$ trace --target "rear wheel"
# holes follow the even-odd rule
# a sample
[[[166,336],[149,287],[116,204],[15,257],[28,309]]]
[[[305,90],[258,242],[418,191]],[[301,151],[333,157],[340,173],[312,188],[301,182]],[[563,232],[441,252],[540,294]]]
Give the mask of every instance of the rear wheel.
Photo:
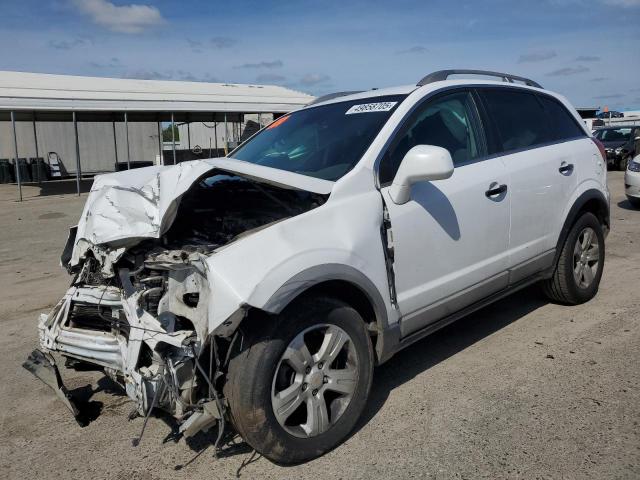
[[[551,299],[561,303],[573,305],[583,303],[594,297],[597,292],[602,274],[605,255],[605,247],[603,229],[596,216],[591,213],[585,213],[575,223],[565,241],[552,277],[543,282],[543,288],[546,295]]]
[[[627,196],[627,198],[631,205],[635,207],[636,208],[640,208],[640,198],[636,197]]]
[[[372,345],[364,321],[357,311],[342,302],[329,298],[316,298],[307,300],[284,311],[275,321],[265,320],[260,324],[251,324],[256,329],[245,337],[245,348],[230,362],[225,393],[228,400],[233,423],[244,440],[264,456],[277,463],[294,464],[315,458],[338,445],[354,427],[365,406],[371,385],[374,361]]]

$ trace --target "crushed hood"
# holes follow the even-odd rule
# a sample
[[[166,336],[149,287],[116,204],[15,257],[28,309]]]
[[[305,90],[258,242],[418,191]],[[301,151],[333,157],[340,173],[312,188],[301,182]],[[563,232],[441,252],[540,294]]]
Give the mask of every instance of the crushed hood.
[[[236,174],[276,186],[307,191],[320,194],[329,194],[334,182],[229,158],[219,158],[184,162],[177,165],[149,167],[96,176],[78,225],[70,264],[75,266],[91,246],[108,245],[121,251],[145,238],[160,238],[173,223],[181,196],[200,178],[208,172],[215,169]]]

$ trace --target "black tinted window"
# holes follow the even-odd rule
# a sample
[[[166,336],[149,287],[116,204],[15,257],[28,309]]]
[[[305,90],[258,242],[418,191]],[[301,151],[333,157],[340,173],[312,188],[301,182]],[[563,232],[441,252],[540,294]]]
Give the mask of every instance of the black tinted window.
[[[596,131],[594,135],[597,138],[603,141],[609,142],[612,141],[625,141],[630,140],[633,128],[631,127],[620,127],[622,128],[617,128],[601,129]]]
[[[498,131],[494,148],[499,152],[517,150],[553,141],[547,126],[548,120],[541,104],[533,94],[523,91],[519,91],[502,88],[497,89],[485,89],[482,93],[486,106],[488,115],[492,120]]]
[[[427,102],[416,110],[405,124],[381,162],[380,179],[381,183],[391,182],[403,158],[410,149],[417,145],[431,145],[443,147],[450,152],[455,166],[476,158],[480,155],[479,151],[478,132],[475,131],[473,118],[474,106],[470,92],[459,92],[443,96]]]
[[[546,96],[540,95],[539,98],[542,103],[544,108],[548,115],[551,128],[551,133],[554,140],[562,140],[586,136],[585,132],[577,123],[574,117],[556,100]]]

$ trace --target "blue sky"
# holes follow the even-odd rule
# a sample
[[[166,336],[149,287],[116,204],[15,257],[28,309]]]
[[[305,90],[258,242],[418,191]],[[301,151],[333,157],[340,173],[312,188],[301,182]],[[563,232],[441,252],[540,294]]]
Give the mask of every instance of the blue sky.
[[[452,1],[429,0],[363,1],[268,1],[166,0],[0,0],[2,15],[0,26],[0,69],[52,73],[118,77],[278,84],[313,94],[414,83],[428,72],[444,68],[477,68],[510,72],[533,78],[546,87],[564,94],[577,106],[605,106],[632,109],[640,109],[640,0],[541,0],[528,2],[516,0]]]

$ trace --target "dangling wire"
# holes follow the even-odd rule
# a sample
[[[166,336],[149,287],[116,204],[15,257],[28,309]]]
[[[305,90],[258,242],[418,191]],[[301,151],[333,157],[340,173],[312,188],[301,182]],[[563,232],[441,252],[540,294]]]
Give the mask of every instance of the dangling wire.
[[[214,455],[217,459],[218,447],[225,429],[226,427],[226,422],[224,414],[224,410],[218,394],[214,386],[209,377],[204,370],[198,361],[195,351],[192,346],[192,351],[194,358],[195,364],[198,369],[211,389],[214,393],[214,398],[220,417],[218,424],[218,434],[216,440],[214,444]]]

